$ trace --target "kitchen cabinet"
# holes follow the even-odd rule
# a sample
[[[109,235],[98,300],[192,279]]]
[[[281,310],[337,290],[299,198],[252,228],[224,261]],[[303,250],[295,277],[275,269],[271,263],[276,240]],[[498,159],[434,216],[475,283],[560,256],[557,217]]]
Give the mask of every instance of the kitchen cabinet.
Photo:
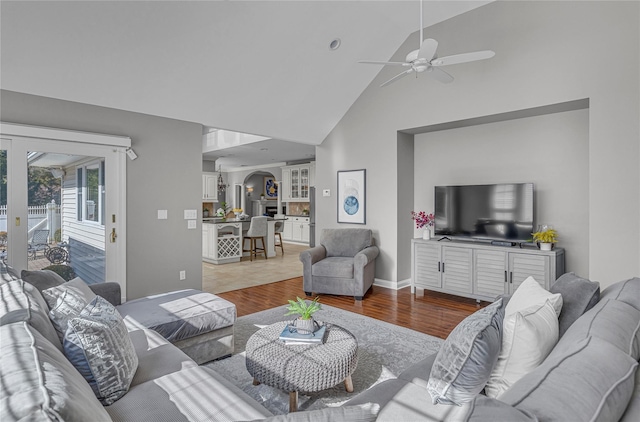
[[[548,252],[532,248],[516,248],[490,245],[486,243],[466,242],[454,242],[443,244],[435,240],[412,239],[412,290],[425,289],[483,300],[492,301],[498,296],[504,294],[512,294],[527,277],[532,276],[546,289],[564,272],[564,249],[558,248]]]
[[[203,193],[202,195],[202,199],[212,202],[217,202],[218,198],[217,180],[218,176],[218,172],[208,172],[202,174],[202,189]]]
[[[282,173],[283,189],[281,189],[282,193],[282,201],[287,202],[309,202],[310,187],[315,185],[315,162],[306,164],[282,167]]]
[[[309,217],[301,217],[287,216],[287,219],[284,224],[284,228],[282,234],[283,240],[305,243],[309,242],[310,227],[309,226]]]
[[[239,262],[242,255],[242,246],[241,242],[242,236],[242,224],[233,222],[223,223],[203,223],[203,245],[202,249],[203,261],[219,264],[231,262]]]

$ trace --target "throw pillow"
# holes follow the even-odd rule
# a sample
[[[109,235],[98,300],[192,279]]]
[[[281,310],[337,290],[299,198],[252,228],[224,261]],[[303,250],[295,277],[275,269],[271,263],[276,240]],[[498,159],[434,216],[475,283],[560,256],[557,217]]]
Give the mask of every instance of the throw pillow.
[[[96,296],[81,312],[79,316],[69,320],[63,343],[65,355],[87,381],[98,399],[105,405],[110,405],[127,393],[138,366],[138,358],[125,325],[120,315],[113,305],[100,296]]]
[[[474,399],[476,395],[482,391],[489,377],[498,357],[502,341],[502,327],[505,309],[502,298],[497,301],[467,317],[452,331],[438,352],[431,371],[427,387],[434,404],[452,404],[461,405]]]
[[[497,398],[514,384],[518,380],[541,364],[557,343],[558,339],[559,326],[554,307],[548,299],[541,305],[536,305],[505,317],[503,327],[502,347],[498,359],[485,388],[485,394],[489,397]]]
[[[61,276],[54,272],[50,270],[38,270],[34,271],[22,270],[21,274],[21,278],[25,281],[33,285],[40,291],[61,285],[67,282]]]
[[[563,301],[562,310],[559,319],[559,335],[561,338],[568,328],[582,315],[594,306],[600,300],[600,288],[598,282],[593,282],[575,275],[575,273],[566,273],[559,277],[550,289],[550,293],[561,293]]]
[[[521,311],[536,305],[542,305],[548,299],[553,306],[558,317],[560,315],[563,303],[562,297],[560,293],[552,294],[539,284],[534,278],[530,276],[521,283],[513,294],[505,310],[505,316],[508,316],[516,312]]]
[[[49,313],[49,317],[55,328],[61,342],[63,341],[64,335],[67,329],[67,324],[68,320],[80,314],[84,307],[93,300],[96,296],[81,278],[75,278],[75,279],[55,287],[50,288],[42,291],[42,294],[50,308]]]
[[[3,282],[8,282],[20,279],[20,277],[18,273],[11,267],[6,264],[1,258],[0,261],[0,282],[5,283]]]

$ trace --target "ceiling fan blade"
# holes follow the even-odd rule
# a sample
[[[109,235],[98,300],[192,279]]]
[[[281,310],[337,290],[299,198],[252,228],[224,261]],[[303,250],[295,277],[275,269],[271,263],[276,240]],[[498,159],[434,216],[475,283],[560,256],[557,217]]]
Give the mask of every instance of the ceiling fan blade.
[[[382,87],[386,86],[399,79],[413,72],[414,71],[413,68],[411,68],[397,75],[380,85]]]
[[[484,51],[479,51],[448,56],[436,58],[431,61],[431,66],[441,66],[450,65],[469,62],[474,61],[482,60],[492,58],[496,53],[490,50],[486,50]]]
[[[360,61],[357,63],[368,64],[385,65],[404,66],[408,66],[412,65],[410,63],[402,62],[392,62],[374,61]]]
[[[443,83],[450,83],[455,79],[450,74],[439,68],[430,66],[427,71],[432,77],[439,81]]]
[[[423,58],[430,62],[435,56],[438,44],[437,40],[431,39],[425,39],[422,43],[417,56],[418,60],[419,59]]]

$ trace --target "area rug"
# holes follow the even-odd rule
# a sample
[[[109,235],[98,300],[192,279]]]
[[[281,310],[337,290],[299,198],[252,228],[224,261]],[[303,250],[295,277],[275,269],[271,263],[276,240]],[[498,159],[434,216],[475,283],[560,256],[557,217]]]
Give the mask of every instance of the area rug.
[[[352,376],[354,393],[347,393],[343,383],[330,389],[310,394],[299,394],[299,410],[310,410],[340,405],[361,392],[386,379],[394,378],[410,365],[430,355],[438,350],[443,341],[438,338],[330,306],[324,305],[321,310],[314,314],[314,318],[342,326],[354,334],[358,342],[358,365]],[[245,346],[248,338],[260,328],[275,322],[289,320],[284,316],[287,306],[278,307],[238,318],[235,325],[235,354],[228,358],[205,364],[232,382],[275,414],[288,414],[289,397],[288,393],[265,385],[254,386],[245,365]]]

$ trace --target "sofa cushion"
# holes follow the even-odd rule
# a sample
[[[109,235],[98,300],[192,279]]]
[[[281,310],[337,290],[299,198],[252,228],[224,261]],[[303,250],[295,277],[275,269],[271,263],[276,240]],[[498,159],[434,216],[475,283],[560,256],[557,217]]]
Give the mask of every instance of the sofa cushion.
[[[541,305],[536,305],[505,317],[503,327],[502,344],[498,359],[485,388],[485,395],[494,398],[498,397],[514,384],[518,380],[541,364],[558,341],[558,320],[554,308],[548,299]]]
[[[496,362],[500,350],[502,339],[502,327],[505,309],[502,298],[497,301],[467,317],[452,331],[438,352],[431,371],[427,387],[434,403],[461,405],[472,400],[483,389]]]
[[[135,352],[138,357],[138,367],[131,383],[131,387],[163,376],[187,368],[199,366],[193,360],[177,347],[168,342],[166,339],[153,330],[143,329],[131,331],[129,333]]]
[[[425,389],[427,389],[428,382],[433,364],[438,353],[434,353],[426,358],[411,365],[398,375],[398,379],[404,380],[415,384]]]
[[[18,322],[0,327],[0,336],[2,340],[0,347],[2,381],[0,385],[0,420],[5,421],[23,420],[27,421],[109,421],[110,419],[103,407],[95,397],[88,384],[59,350],[25,322]]]
[[[270,412],[236,386],[217,373],[205,367],[193,367],[169,374],[154,380],[137,385],[126,395],[112,405],[105,408],[114,421],[169,421],[173,422],[184,421],[245,421],[273,416]]]
[[[632,397],[626,409],[624,414],[619,422],[636,422],[640,420],[640,367],[636,370],[635,379],[635,385]]]
[[[315,276],[331,277],[351,279],[354,278],[354,259],[346,257],[328,257],[312,265],[312,275]]]
[[[516,312],[521,311],[536,305],[542,305],[548,299],[553,306],[558,317],[560,315],[563,303],[561,294],[557,293],[551,293],[539,284],[534,278],[530,276],[521,283],[511,297],[505,309],[505,317]]]
[[[599,283],[590,281],[575,275],[575,273],[565,273],[557,279],[550,289],[550,293],[561,293],[563,301],[562,310],[559,317],[559,336],[562,337],[568,328],[582,315],[596,304],[600,298],[600,290]]]
[[[380,409],[379,405],[375,403],[366,403],[361,405],[333,407],[329,407],[315,410],[300,412],[294,412],[286,414],[273,416],[265,419],[259,419],[263,422],[372,422],[376,421],[377,416]]]
[[[62,343],[67,327],[68,320],[78,315],[96,296],[81,278],[76,278],[70,281],[48,289],[42,290],[42,294],[49,307],[49,317]]]
[[[0,324],[3,325],[15,322],[24,321],[35,329],[60,350],[62,350],[62,345],[54,327],[51,322],[48,315],[48,307],[40,292],[32,285],[21,280],[14,280],[0,286],[0,291],[2,299],[0,302]]]
[[[125,322],[130,330],[136,329],[147,328],[155,330],[170,342],[174,342],[233,325],[236,318],[236,309],[234,304],[222,298],[212,294],[192,289],[186,289],[142,298],[129,301],[117,307]]]
[[[578,341],[592,336],[605,340],[629,355],[636,360],[640,360],[640,311],[626,303],[615,300],[604,299],[574,323],[559,342],[556,348],[552,351],[552,355],[565,353],[568,348]]]
[[[639,310],[640,310],[640,278],[636,277],[627,280],[621,281],[609,286],[602,291],[600,300],[613,299],[624,302]]]
[[[368,229],[359,229],[352,228],[348,229],[322,229],[320,244],[326,248],[326,257],[353,257],[362,250],[372,245],[372,232]]]
[[[614,346],[596,337],[590,337],[573,344],[573,348],[563,355],[552,355],[540,366],[522,378],[500,397],[501,401],[535,414],[542,421],[554,421],[567,420],[568,416],[575,421],[616,421],[620,419],[631,397],[634,387],[634,377],[638,362]]]
[[[20,275],[13,268],[9,266],[0,258],[0,282],[3,283],[20,279]]]
[[[65,355],[87,381],[93,390],[97,398],[105,405],[110,405],[127,393],[132,380],[138,366],[138,358],[125,325],[119,313],[110,303],[100,296],[96,296],[80,313],[77,317],[69,319],[63,343]]]
[[[21,278],[25,281],[33,285],[40,291],[54,287],[58,286],[67,282],[61,276],[54,272],[50,270],[38,270],[32,271],[26,270],[22,270],[21,274]]]

